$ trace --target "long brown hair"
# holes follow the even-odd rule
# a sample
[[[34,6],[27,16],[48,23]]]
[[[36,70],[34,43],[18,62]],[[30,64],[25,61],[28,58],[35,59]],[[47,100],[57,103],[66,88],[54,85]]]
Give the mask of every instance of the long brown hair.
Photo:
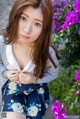
[[[46,65],[47,59],[50,58],[50,59],[55,67],[56,67],[55,63],[54,62],[51,58],[50,54],[49,53],[49,47],[51,43],[50,42],[51,33],[52,27],[52,15],[53,17],[52,10],[52,6],[50,2],[50,0],[16,0],[16,1],[13,6],[11,12],[10,11],[9,21],[4,33],[5,41],[6,44],[14,43],[18,36],[18,25],[19,19],[22,13],[26,7],[31,6],[35,8],[40,8],[42,10],[43,16],[43,28],[41,34],[37,40],[36,40],[33,53],[33,62],[35,62],[36,66],[34,70],[34,72],[38,79],[39,76],[41,78],[43,76]],[[53,47],[57,54],[57,50],[53,45]]]

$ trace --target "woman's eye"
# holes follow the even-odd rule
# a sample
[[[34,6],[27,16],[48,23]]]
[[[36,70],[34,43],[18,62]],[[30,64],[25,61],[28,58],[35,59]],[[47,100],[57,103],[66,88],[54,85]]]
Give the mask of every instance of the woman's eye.
[[[33,24],[37,27],[41,27],[41,24],[39,23],[35,23]]]
[[[24,21],[26,21],[26,18],[23,16],[21,16],[20,19]]]

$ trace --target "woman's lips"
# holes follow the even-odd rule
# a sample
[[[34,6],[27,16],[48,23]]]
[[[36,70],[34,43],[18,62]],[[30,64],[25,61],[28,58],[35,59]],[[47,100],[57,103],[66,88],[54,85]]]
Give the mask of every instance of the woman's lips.
[[[31,38],[29,36],[20,34],[21,37],[26,39]]]

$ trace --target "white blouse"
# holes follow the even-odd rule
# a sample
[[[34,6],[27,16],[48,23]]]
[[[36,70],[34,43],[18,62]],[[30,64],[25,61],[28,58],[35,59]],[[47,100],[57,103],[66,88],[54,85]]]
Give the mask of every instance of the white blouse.
[[[15,69],[20,70],[20,68],[13,54],[12,49],[12,45],[6,45],[6,53],[7,59],[10,65],[14,67],[12,68]],[[26,72],[24,71],[34,73],[35,64],[33,64],[32,60],[30,60],[27,65],[23,68],[22,72]]]

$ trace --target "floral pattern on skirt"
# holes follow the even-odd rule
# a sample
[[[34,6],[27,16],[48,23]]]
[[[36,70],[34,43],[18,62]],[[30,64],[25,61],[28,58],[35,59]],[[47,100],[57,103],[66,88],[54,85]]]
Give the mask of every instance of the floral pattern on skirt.
[[[2,88],[2,103],[3,101],[2,107],[2,111],[13,112],[18,112],[26,115],[28,119],[43,119],[43,118],[45,114],[45,112],[49,105],[49,92],[48,88],[47,83],[37,84],[24,84],[12,82],[9,79],[4,85]]]

